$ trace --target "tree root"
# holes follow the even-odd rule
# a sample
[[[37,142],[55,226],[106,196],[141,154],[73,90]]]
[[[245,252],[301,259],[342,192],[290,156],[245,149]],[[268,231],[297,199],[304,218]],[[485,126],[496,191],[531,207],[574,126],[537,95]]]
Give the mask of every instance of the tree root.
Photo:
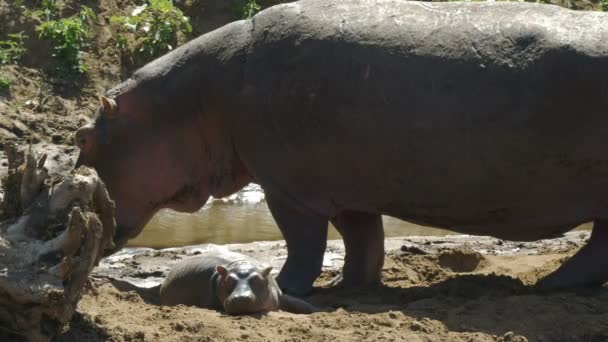
[[[48,341],[61,330],[64,325],[70,321],[89,275],[102,256],[105,249],[112,249],[115,229],[114,214],[114,203],[110,198],[104,184],[92,169],[81,167],[62,177],[51,180],[48,171],[44,168],[45,156],[37,159],[31,151],[23,155],[12,146],[6,150],[9,157],[9,174],[3,181],[4,197],[0,203],[4,221],[0,222],[0,341],[5,336],[31,341]]]

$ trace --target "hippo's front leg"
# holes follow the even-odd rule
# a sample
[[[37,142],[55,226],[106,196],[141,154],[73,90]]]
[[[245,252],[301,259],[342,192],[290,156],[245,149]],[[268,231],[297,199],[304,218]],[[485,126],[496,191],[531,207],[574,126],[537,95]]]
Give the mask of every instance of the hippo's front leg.
[[[382,218],[380,214],[373,214],[355,211],[343,211],[337,216],[331,219],[331,221],[343,238],[345,249],[345,261],[342,274],[342,284],[348,288],[363,288],[376,286],[381,283],[381,273],[384,261],[385,252],[384,249],[384,234]]]
[[[295,295],[304,295],[311,291],[313,283],[320,274],[327,241],[328,219],[324,217],[296,208],[290,203],[286,203],[282,198],[275,196],[272,192],[265,189],[266,200],[271,213],[278,225],[286,242],[288,253],[287,259],[276,280],[283,292]]]

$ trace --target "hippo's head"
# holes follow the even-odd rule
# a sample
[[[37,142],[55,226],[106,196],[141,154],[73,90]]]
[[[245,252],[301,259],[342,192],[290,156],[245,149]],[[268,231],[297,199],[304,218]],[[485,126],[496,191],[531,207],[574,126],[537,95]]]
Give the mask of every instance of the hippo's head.
[[[278,305],[278,287],[270,273],[273,267],[268,267],[260,269],[248,262],[239,262],[226,266],[217,266],[216,271],[219,275],[216,281],[217,295],[225,310],[229,314],[248,314],[271,310],[273,307]]]
[[[178,211],[191,212],[200,209],[211,195],[222,194],[217,189],[221,179],[217,174],[217,160],[209,156],[222,154],[210,148],[211,143],[201,127],[203,122],[194,116],[179,115],[180,108],[170,115],[151,115],[153,108],[141,108],[126,97],[118,97],[114,99],[101,97],[102,104],[98,110],[93,123],[80,128],[76,133],[75,138],[80,151],[76,167],[86,165],[96,169],[116,204],[115,217],[117,225],[115,243],[118,249],[125,245],[127,240],[136,236],[152,216],[161,208],[170,208]]]

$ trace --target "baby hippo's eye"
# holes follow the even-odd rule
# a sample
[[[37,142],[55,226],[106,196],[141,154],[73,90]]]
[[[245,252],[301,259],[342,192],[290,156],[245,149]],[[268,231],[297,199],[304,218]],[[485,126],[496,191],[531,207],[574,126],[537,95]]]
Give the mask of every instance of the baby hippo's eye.
[[[267,281],[266,280],[261,274],[257,273],[256,273],[252,275],[249,280],[250,284],[263,284]]]
[[[235,286],[237,280],[233,274],[229,274],[229,275],[225,277],[224,282],[224,286],[228,288],[231,288]]]

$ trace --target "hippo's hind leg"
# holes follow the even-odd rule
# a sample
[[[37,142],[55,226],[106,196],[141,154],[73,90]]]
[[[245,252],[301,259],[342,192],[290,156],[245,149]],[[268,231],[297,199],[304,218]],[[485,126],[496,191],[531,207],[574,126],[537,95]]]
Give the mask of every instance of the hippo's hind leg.
[[[312,213],[303,212],[265,190],[267,203],[273,217],[277,223],[286,241],[288,254],[286,261],[276,280],[282,291],[295,295],[304,295],[312,290],[312,284],[320,274],[327,242],[328,219]]]
[[[537,283],[537,287],[543,290],[551,290],[582,286],[600,286],[608,281],[608,221],[595,221],[591,235],[586,245],[582,247],[579,251],[568,260],[563,263],[557,270],[543,278]]]
[[[384,249],[384,232],[382,218],[380,214],[375,214],[353,211],[343,211],[337,216],[331,219],[332,223],[343,237],[345,248],[345,262],[342,275],[342,285],[348,288],[362,288],[379,285],[381,282],[381,273],[384,261],[385,252]]]

